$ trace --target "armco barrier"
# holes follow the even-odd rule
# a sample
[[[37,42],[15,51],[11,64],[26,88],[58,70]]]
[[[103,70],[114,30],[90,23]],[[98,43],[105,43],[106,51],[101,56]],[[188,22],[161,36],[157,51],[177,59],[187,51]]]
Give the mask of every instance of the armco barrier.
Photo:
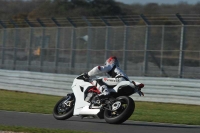
[[[200,80],[192,79],[167,78],[143,77],[130,77],[130,79],[136,81],[144,83],[145,87],[143,89],[145,96],[141,97],[137,94],[133,94],[132,97],[135,101],[148,101],[155,102],[174,103],[189,104],[200,105]],[[62,96],[64,96],[68,93],[72,92],[71,87],[73,80],[76,76],[76,75],[57,74],[45,73],[22,71],[0,70],[0,87],[1,89],[27,92],[43,94]]]

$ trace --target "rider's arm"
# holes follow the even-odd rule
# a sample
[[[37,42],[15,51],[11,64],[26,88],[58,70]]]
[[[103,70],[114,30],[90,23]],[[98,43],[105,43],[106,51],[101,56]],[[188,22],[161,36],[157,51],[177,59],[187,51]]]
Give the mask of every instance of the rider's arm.
[[[109,72],[112,68],[113,67],[109,65],[107,66],[97,66],[93,68],[93,69],[88,72],[89,77],[90,76],[94,76],[98,74],[103,73]]]

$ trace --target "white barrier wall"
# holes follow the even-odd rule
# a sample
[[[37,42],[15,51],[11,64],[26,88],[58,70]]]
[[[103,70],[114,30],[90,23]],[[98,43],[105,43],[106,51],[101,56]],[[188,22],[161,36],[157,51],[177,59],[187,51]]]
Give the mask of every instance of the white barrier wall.
[[[155,102],[174,103],[189,104],[200,105],[200,80],[194,79],[189,79],[169,78],[165,78],[157,77],[159,78],[151,77],[128,77],[132,80],[144,83],[146,85],[143,89],[145,96],[143,97],[138,96],[138,94],[133,94],[131,97],[136,101],[148,101]],[[72,93],[71,87],[73,80],[76,76],[76,75],[57,74],[45,73],[22,71],[0,70],[0,89],[20,91],[27,92],[60,96],[64,96],[68,93]]]

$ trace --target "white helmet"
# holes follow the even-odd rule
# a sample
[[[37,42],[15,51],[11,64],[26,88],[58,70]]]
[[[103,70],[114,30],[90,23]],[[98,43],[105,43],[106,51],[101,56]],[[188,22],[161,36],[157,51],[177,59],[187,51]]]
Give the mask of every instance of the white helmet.
[[[113,56],[112,56],[106,60],[105,65],[117,65],[115,66],[119,67],[119,63],[117,57]]]

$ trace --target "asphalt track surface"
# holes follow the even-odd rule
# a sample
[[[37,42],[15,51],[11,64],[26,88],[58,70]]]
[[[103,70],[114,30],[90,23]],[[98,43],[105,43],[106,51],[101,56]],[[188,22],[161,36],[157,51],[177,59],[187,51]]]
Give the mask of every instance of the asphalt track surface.
[[[152,123],[147,122],[127,121],[122,124],[118,125],[109,124],[104,121],[106,120],[100,119],[82,119],[79,117],[73,117],[67,120],[57,120],[50,114],[25,113],[24,112],[2,111],[0,109],[0,125],[19,126],[30,127],[39,128],[60,129],[74,130],[83,131],[97,132],[106,133],[134,133],[132,132],[139,133],[200,133],[200,126],[178,125],[174,124],[170,124]]]

